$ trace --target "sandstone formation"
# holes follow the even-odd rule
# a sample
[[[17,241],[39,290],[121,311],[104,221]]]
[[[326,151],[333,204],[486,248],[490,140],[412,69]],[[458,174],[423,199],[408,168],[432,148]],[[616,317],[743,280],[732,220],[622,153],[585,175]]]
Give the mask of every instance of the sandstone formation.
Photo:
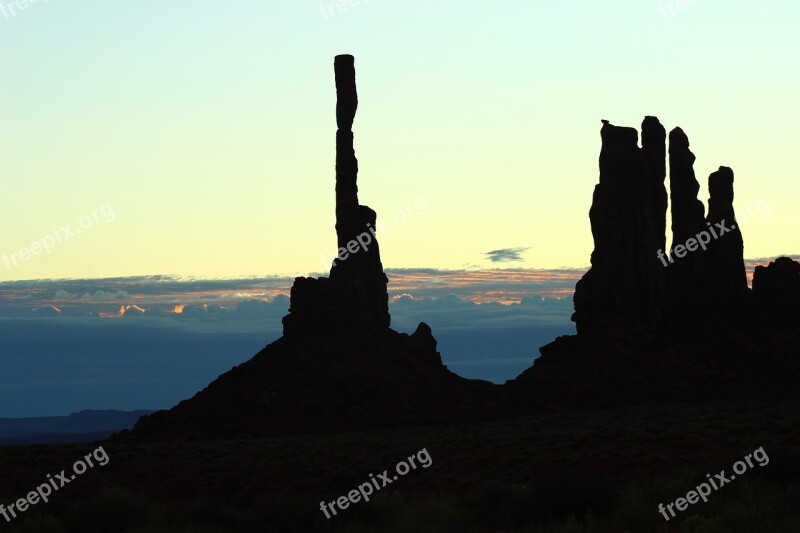
[[[800,312],[800,263],[787,257],[781,257],[765,266],[756,266],[753,279],[753,294],[757,309],[761,312],[777,311],[782,314],[788,314],[796,321]]]
[[[709,206],[707,220],[707,225],[716,235],[709,244],[706,253],[706,270],[710,300],[717,308],[721,306],[728,309],[741,308],[745,303],[749,293],[743,257],[744,249],[742,234],[736,222],[733,205],[734,193],[733,187],[734,175],[730,168],[722,166],[717,171],[711,174],[708,181],[709,195]]]
[[[505,386],[512,398],[529,409],[559,409],[571,406],[596,407],[637,403],[677,402],[764,397],[780,398],[793,394],[800,375],[800,361],[796,356],[800,343],[800,263],[785,257],[755,269],[752,291],[748,288],[743,257],[743,238],[735,219],[732,169],[723,166],[710,175],[708,216],[698,198],[700,186],[695,177],[688,137],[679,127],[672,130],[669,137],[670,191],[672,222],[672,247],[664,251],[661,222],[665,207],[660,198],[663,134],[657,121],[648,117],[642,125],[642,149],[636,147],[636,130],[604,124],[601,134],[600,182],[595,188],[590,216],[595,246],[590,269],[577,285],[574,297],[577,335],[563,336],[540,348],[541,355],[530,368]],[[657,288],[665,280],[667,289],[661,300]],[[665,311],[662,323],[657,320],[661,305]],[[643,153],[648,165],[637,163]]]
[[[655,117],[647,117],[642,124],[644,148],[638,148],[638,133],[634,128],[616,127],[605,121],[601,130],[600,179],[594,190],[590,218],[594,247],[591,258],[591,268],[577,284],[574,297],[575,311],[572,318],[575,322],[579,333],[618,322],[627,323],[642,323],[653,328],[659,328],[663,320],[664,304],[664,270],[655,260],[658,248],[663,247],[666,210],[666,193],[664,188],[665,164],[664,129]]]
[[[430,327],[422,322],[411,336],[391,330],[388,309],[387,278],[382,267],[378,245],[374,233],[376,213],[358,202],[357,185],[358,163],[354,153],[352,126],[357,106],[353,56],[337,56],[334,62],[337,88],[336,183],[336,233],[340,253],[327,278],[297,278],[291,290],[290,313],[283,318],[284,335],[247,361],[226,372],[193,397],[173,407],[141,418],[132,430],[118,433],[111,440],[213,439],[251,437],[395,427],[422,424],[493,419],[513,414],[509,400],[501,388],[485,381],[465,379],[449,371],[443,363]]]
[[[652,195],[650,203],[653,207],[653,220],[658,249],[664,249],[665,245],[666,219],[666,212],[668,204],[667,192],[664,184],[666,177],[666,131],[655,116],[646,116],[642,124],[642,150],[649,165],[652,182],[649,187]]]
[[[358,104],[353,55],[340,55],[335,57],[334,66],[337,96],[336,115],[337,124],[336,141],[336,225],[338,257],[332,266],[329,279],[297,277],[291,291],[290,314],[283,318],[284,333],[316,331],[354,325],[390,327],[388,306],[387,278],[383,270],[376,233],[376,213],[367,206],[359,204],[357,183],[358,165],[354,150],[352,127]]]
[[[666,250],[666,131],[656,117],[644,117],[639,148],[637,130],[602,122],[599,174],[589,215],[594,243],[590,269],[577,284],[574,296],[577,335],[560,337],[540,349],[542,354],[528,370],[503,385],[463,379],[443,366],[430,326],[422,322],[411,336],[390,329],[387,284],[375,232],[376,212],[359,202],[352,127],[358,105],[353,56],[336,56],[336,232],[339,254],[327,278],[297,278],[291,290],[290,313],[283,318],[284,335],[249,360],[225,373],[203,390],[169,410],[142,417],[132,430],[116,434],[111,440],[206,439],[253,437],[495,419],[545,409],[586,408],[647,403],[770,397],[792,394],[800,377],[800,329],[800,264],[786,257],[755,270],[752,298],[745,277],[742,236],[735,221],[732,170],[723,166],[709,177],[709,210],[705,218],[688,138],[679,127],[670,131],[669,146],[672,247]],[[702,232],[712,232],[707,248],[689,244]]]
[[[429,327],[423,322],[411,336],[387,328],[366,328],[357,332],[352,328],[315,332],[304,335],[286,335],[267,346],[251,359],[223,374],[194,396],[167,410],[163,410],[141,418],[133,428],[111,436],[114,441],[143,440],[207,440],[348,431],[438,423],[495,419],[509,415],[508,403],[499,387],[488,382],[462,378],[449,371],[442,363]]]
[[[704,217],[704,207],[698,198],[699,186],[693,168],[695,157],[689,148],[688,136],[679,128],[672,129],[669,138],[670,192],[672,223],[672,247],[666,248],[665,219],[667,206],[664,182],[666,170],[665,130],[656,117],[646,117],[642,124],[642,148],[637,147],[637,131],[631,128],[615,127],[605,120],[601,132],[600,179],[595,188],[590,214],[591,227],[594,243],[590,269],[577,284],[574,296],[575,313],[572,318],[580,335],[596,328],[607,328],[617,324],[643,327],[652,332],[670,330],[690,322],[696,322],[712,312],[742,312],[750,296],[744,267],[742,234],[736,224],[733,206],[733,171],[725,166],[709,176],[709,217]]]
[[[672,223],[672,244],[669,250],[674,250],[677,245],[682,245],[702,231],[707,230],[704,204],[697,198],[701,186],[696,179],[694,169],[695,155],[691,152],[688,138],[681,128],[675,128],[669,134],[670,193]],[[679,319],[694,320],[702,313],[707,301],[706,274],[704,264],[704,253],[688,253],[681,259],[670,253],[671,265],[666,269],[670,315]]]

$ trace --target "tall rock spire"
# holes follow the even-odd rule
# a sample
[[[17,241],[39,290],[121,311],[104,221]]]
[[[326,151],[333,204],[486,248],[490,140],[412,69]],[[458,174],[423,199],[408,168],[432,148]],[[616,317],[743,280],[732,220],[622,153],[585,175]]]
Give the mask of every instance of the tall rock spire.
[[[734,192],[733,188],[734,176],[732,169],[722,166],[710,175],[708,181],[709,195],[707,225],[716,232],[716,236],[708,246],[706,268],[711,300],[716,305],[726,307],[737,307],[745,303],[748,293],[747,279],[743,258],[743,238],[736,220],[733,206]]]
[[[335,57],[334,65],[337,95],[336,180],[336,228],[339,251],[347,250],[335,259],[330,273],[331,279],[341,280],[353,287],[357,301],[362,301],[381,326],[390,327],[390,316],[388,310],[388,279],[383,271],[376,232],[376,212],[367,206],[359,204],[357,192],[358,163],[354,152],[352,127],[358,104],[353,55],[340,55]]]
[[[359,204],[357,183],[358,163],[355,154],[352,128],[358,104],[353,55],[337,55],[333,61],[337,96],[336,113],[337,126],[336,139],[335,187],[336,211],[337,257],[333,262],[329,278],[296,278],[291,291],[290,314],[283,318],[284,332],[330,329],[345,326],[358,326],[375,325],[388,328],[390,324],[387,287],[388,279],[383,271],[376,231],[376,213],[367,206]]]
[[[689,139],[681,128],[676,127],[669,134],[670,194],[672,222],[672,251],[678,245],[682,245],[701,232],[707,230],[704,204],[697,198],[701,186],[696,179],[693,167],[696,158],[690,149]],[[667,270],[670,310],[675,319],[694,318],[696,314],[703,313],[707,298],[705,263],[705,255],[702,250],[696,250],[681,258],[676,257],[674,253],[670,254],[673,262]]]
[[[338,247],[346,249],[347,243],[355,237],[361,226],[357,190],[358,161],[355,156],[352,127],[358,104],[353,55],[340,55],[335,57],[334,64],[337,97],[336,110],[337,129],[336,136],[336,226]]]
[[[666,221],[666,214],[668,203],[667,192],[665,187],[666,171],[666,130],[655,116],[646,116],[642,123],[642,150],[650,168],[651,176],[651,203],[653,210],[653,223],[657,249],[664,249],[665,245]]]

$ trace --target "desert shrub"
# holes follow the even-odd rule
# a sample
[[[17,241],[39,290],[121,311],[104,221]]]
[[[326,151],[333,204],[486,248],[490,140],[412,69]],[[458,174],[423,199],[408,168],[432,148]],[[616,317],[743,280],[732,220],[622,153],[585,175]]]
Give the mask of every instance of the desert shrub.
[[[408,531],[423,533],[467,533],[474,531],[467,512],[452,496],[441,494],[405,498],[397,494],[387,493],[378,495],[375,500],[377,512],[368,510],[372,501],[359,512],[341,515],[342,522],[330,524],[336,526],[336,530],[345,533],[363,533],[377,531],[388,533],[404,533]]]
[[[68,533],[83,533],[93,531],[102,531],[106,533],[122,532],[135,527],[141,527],[150,525],[155,517],[157,509],[156,505],[145,497],[131,493],[119,487],[109,487],[102,490],[96,494],[67,506],[63,519]]]
[[[619,503],[619,486],[604,475],[598,474],[588,474],[584,472],[562,473],[553,477],[536,480],[535,485],[534,512],[538,520],[545,521],[560,519],[566,519],[570,516],[583,517],[590,513],[595,516],[606,517],[613,513]]]
[[[256,533],[286,532],[287,533],[315,531],[325,531],[326,520],[322,512],[307,498],[292,496],[279,496],[266,499],[258,504],[251,507],[249,514],[250,518],[246,527],[253,529],[242,529],[242,531],[252,531]]]
[[[613,516],[613,522],[622,526],[627,530],[632,532],[639,531],[656,531],[658,526],[663,526],[665,522],[663,516],[659,514],[656,507],[659,502],[669,503],[659,490],[651,484],[637,484],[627,484],[621,491],[619,502]]]
[[[476,488],[467,493],[463,499],[463,505],[468,509],[472,523],[494,528],[517,528],[534,523],[537,517],[536,496],[530,487],[496,483],[491,483]]]
[[[234,533],[236,530],[217,526],[208,525],[198,526],[187,526],[183,527],[171,526],[158,525],[154,526],[149,526],[127,530],[124,533]]]
[[[66,530],[59,520],[51,516],[43,514],[32,514],[32,515],[19,518],[7,529],[2,530],[10,533],[65,533]]]
[[[174,502],[163,508],[156,518],[155,523],[163,526],[184,527],[194,527],[207,526],[231,528],[241,526],[243,513],[215,500],[197,499],[183,502]]]

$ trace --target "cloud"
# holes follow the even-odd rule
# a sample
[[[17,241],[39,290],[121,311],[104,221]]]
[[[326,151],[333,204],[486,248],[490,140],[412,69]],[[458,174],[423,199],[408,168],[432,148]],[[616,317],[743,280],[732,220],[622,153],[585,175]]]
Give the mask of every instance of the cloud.
[[[450,295],[456,295],[463,299],[479,303],[495,302],[508,304],[520,302],[523,298],[534,295],[563,298],[571,298],[577,282],[585,272],[585,268],[578,269],[556,269],[552,270],[530,269],[437,270],[427,269],[387,269],[390,298],[407,294],[414,298],[439,298]]]
[[[124,306],[120,308],[120,315],[128,317],[135,316],[143,316],[146,312],[146,310],[136,305],[127,305],[129,306]]]
[[[439,298],[415,298],[404,294],[392,302],[389,309],[392,319],[392,326],[401,331],[413,331],[419,322],[427,322],[435,331],[466,331],[531,327],[536,324],[556,326],[565,330],[575,331],[570,319],[573,309],[572,298],[543,298],[537,295],[527,297],[518,303],[505,304],[497,302],[478,303],[455,295],[451,295]]]
[[[86,301],[96,301],[101,302],[126,299],[131,297],[125,290],[118,290],[115,292],[109,292],[102,290],[96,290],[94,294],[87,292],[82,295],[79,299]],[[69,295],[64,290],[56,292],[59,293]]]
[[[43,307],[33,309],[32,314],[39,316],[57,316],[61,314],[61,310],[54,306],[47,305]]]
[[[247,319],[275,319],[280,320],[284,315],[288,314],[290,302],[288,295],[280,294],[268,301],[262,300],[246,300],[239,303],[232,313],[236,318]]]
[[[162,320],[176,327],[191,328],[201,322],[207,326],[217,322],[221,329],[240,328],[246,330],[257,327],[280,327],[280,319],[288,313],[290,290],[295,276],[270,276],[234,279],[204,279],[163,276],[71,280],[33,280],[0,282],[0,318],[30,317],[45,320],[63,320],[74,318],[97,320],[140,315],[149,320]],[[439,317],[443,327],[458,327],[458,320],[478,328],[480,320],[520,323],[535,317],[548,322],[568,320],[575,285],[589,268],[589,267],[552,269],[498,268],[443,270],[428,268],[386,269],[393,322],[410,327],[431,317]],[[775,258],[747,259],[745,264],[750,280],[756,264],[766,264]],[[489,251],[497,257],[513,252],[518,254],[528,248]]]
[[[483,253],[491,262],[507,262],[522,261],[523,259],[521,254],[530,249],[529,247],[518,247],[514,248],[498,249]]]

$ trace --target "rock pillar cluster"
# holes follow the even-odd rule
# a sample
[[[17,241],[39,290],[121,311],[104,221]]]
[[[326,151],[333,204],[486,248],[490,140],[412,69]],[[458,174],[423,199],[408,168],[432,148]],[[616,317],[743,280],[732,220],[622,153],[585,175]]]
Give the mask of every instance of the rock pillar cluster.
[[[673,324],[705,316],[716,310],[742,310],[748,303],[749,295],[743,258],[743,238],[736,223],[733,205],[733,170],[723,166],[709,177],[709,206],[707,218],[698,194],[700,188],[693,169],[695,157],[689,148],[689,141],[682,129],[676,127],[669,136],[670,190],[672,225],[672,248],[665,249],[667,199],[665,186],[667,150],[665,130],[656,117],[647,116],[642,123],[642,147],[638,147],[638,131],[632,128],[616,127],[605,120],[601,130],[600,177],[594,191],[590,217],[594,245],[590,269],[577,284],[574,296],[575,311],[572,317],[579,334],[620,324],[636,324],[652,331],[659,331]],[[789,270],[781,264],[770,274],[762,273],[763,285],[769,286]]]

